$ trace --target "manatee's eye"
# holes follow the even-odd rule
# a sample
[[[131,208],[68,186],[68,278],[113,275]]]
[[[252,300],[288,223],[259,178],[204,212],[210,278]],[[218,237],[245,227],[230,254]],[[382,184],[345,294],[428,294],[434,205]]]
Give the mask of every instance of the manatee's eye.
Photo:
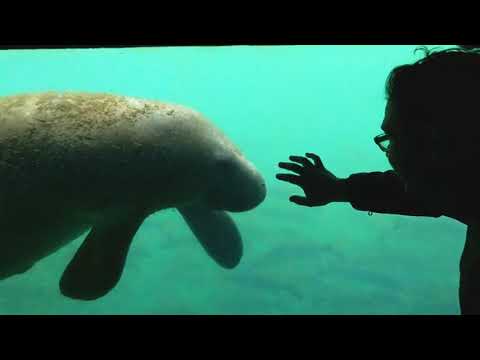
[[[232,161],[230,159],[224,158],[222,159],[217,161],[218,166],[222,167],[223,168],[228,168],[232,166]]]
[[[215,166],[219,169],[229,169],[233,167],[233,161],[231,157],[226,155],[222,155],[224,154],[215,156]]]

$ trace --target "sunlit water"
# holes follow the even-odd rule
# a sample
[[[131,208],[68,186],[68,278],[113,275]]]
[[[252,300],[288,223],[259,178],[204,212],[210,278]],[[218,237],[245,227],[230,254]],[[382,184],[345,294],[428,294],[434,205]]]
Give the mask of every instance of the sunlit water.
[[[344,203],[312,208],[295,206],[287,200],[291,194],[302,194],[300,188],[275,180],[276,164],[292,154],[317,153],[330,171],[342,178],[356,172],[388,170],[390,165],[371,139],[379,133],[385,105],[384,84],[389,71],[397,65],[414,61],[421,56],[413,46],[294,46],[260,47],[255,46],[66,50],[0,51],[0,95],[51,90],[72,90],[113,93],[178,103],[197,109],[209,118],[229,136],[266,177],[268,195],[264,203],[250,212],[233,214],[244,239],[244,258],[235,270],[223,270],[208,257],[175,210],[160,212],[147,219],[135,237],[121,281],[108,295],[94,302],[75,301],[61,296],[58,287],[60,276],[84,237],[36,264],[28,273],[0,281],[0,313],[5,314],[458,314],[458,263],[465,236],[465,226],[453,220],[376,214],[369,216]]]

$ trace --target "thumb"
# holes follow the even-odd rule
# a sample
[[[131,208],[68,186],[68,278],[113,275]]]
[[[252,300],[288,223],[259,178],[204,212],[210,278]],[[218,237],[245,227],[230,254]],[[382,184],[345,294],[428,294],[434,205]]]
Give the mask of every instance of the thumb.
[[[308,206],[310,206],[310,202],[306,197],[298,196],[291,196],[289,199],[290,201],[295,203],[299,205]]]

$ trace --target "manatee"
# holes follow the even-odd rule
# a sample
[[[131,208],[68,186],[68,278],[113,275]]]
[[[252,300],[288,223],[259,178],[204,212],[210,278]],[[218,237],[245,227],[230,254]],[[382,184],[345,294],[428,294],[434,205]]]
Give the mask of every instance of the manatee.
[[[38,261],[53,253],[83,234],[89,232],[64,271],[59,282],[60,293],[67,297],[82,300],[94,300],[110,292],[120,279],[132,240],[146,218],[150,215],[163,209],[176,208],[209,256],[223,268],[231,269],[239,264],[243,250],[241,235],[230,213],[248,211],[258,206],[266,196],[265,181],[257,169],[226,136],[223,132],[199,112],[182,105],[113,94],[73,92],[46,92],[0,97],[0,279],[24,273]]]

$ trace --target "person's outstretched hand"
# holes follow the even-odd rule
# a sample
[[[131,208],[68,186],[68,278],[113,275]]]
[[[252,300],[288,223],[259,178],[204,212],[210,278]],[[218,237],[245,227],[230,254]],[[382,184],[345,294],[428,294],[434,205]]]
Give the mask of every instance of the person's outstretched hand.
[[[305,153],[306,157],[312,159],[313,163],[308,159],[302,156],[290,156],[289,159],[296,163],[284,162],[279,162],[278,167],[291,171],[299,175],[289,174],[277,174],[275,178],[300,186],[303,190],[306,196],[301,196],[295,195],[290,197],[289,200],[299,205],[308,206],[322,206],[334,201],[338,201],[343,195],[341,193],[341,179],[338,178],[325,168],[319,156],[312,153]]]

